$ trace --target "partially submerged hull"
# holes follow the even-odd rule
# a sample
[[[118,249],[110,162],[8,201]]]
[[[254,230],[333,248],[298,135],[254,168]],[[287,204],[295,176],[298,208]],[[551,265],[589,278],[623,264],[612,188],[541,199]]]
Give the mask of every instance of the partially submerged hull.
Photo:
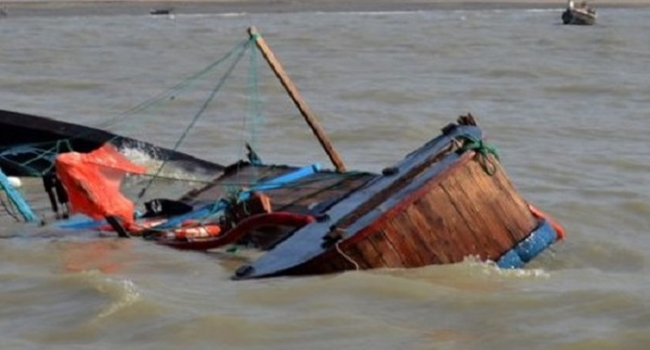
[[[85,153],[96,149],[106,143],[111,143],[119,149],[134,149],[142,151],[152,158],[172,162],[177,166],[192,171],[202,170],[212,172],[217,172],[223,169],[221,165],[206,161],[184,153],[154,145],[150,143],[114,134],[104,130],[94,128],[43,117],[5,110],[0,110],[0,168],[8,176],[40,176],[53,171],[54,160],[58,154],[72,151]]]
[[[139,236],[176,249],[199,250],[227,249],[232,244],[260,253],[260,257],[236,269],[233,278],[238,280],[278,276],[325,274],[355,269],[408,268],[437,264],[458,263],[469,257],[492,262],[503,268],[520,267],[564,235],[563,229],[551,219],[525,201],[509,180],[494,150],[486,144],[483,133],[471,115],[463,116],[443,129],[441,134],[408,155],[395,166],[387,168],[380,174],[348,171],[308,108],[261,36],[251,27],[249,34],[271,66],[337,169],[324,171],[317,165],[302,167],[262,164],[249,147],[249,159],[217,170],[214,181],[175,200],[155,199],[145,204],[146,212],[133,216],[131,208],[123,213],[112,207],[112,199],[121,195],[113,177],[111,186],[104,186],[101,172],[91,168],[98,162],[57,162],[57,174],[69,184],[68,190],[76,191],[71,198],[82,198],[88,205],[72,203],[73,209],[94,218],[106,218],[98,221],[75,218],[57,223],[56,228],[114,230],[120,237]],[[89,142],[107,136],[100,133],[90,139],[74,138]],[[77,166],[91,177],[75,176]]]
[[[190,209],[186,212],[144,219],[141,223],[156,222],[145,230],[128,232],[132,236],[140,236],[177,249],[203,251],[217,249],[227,250],[233,245],[256,251],[259,257],[239,267],[232,278],[237,280],[279,276],[327,274],[357,269],[410,268],[430,265],[458,263],[469,257],[494,262],[501,268],[522,267],[547,247],[565,236],[562,228],[522,198],[485,142],[482,131],[469,115],[445,128],[442,134],[408,155],[400,162],[378,174],[363,172],[339,172],[321,169],[318,165],[299,167],[272,165],[257,165],[242,161],[227,167],[221,176],[208,185],[188,193],[178,200]],[[187,236],[191,229],[217,227],[213,235]],[[67,221],[57,225],[64,228],[90,228],[86,224]],[[199,226],[185,226],[192,221],[201,222]],[[253,199],[264,197],[264,204]],[[112,229],[100,224],[102,230]]]
[[[496,262],[503,267],[519,267],[563,235],[541,218],[534,215],[529,205],[515,189],[494,156],[462,148],[461,142],[482,139],[480,128],[472,125],[457,125],[446,129],[445,133],[411,154],[402,162],[321,213],[317,213],[319,220],[304,226],[257,260],[237,270],[234,279],[245,279],[286,275],[305,275],[331,273],[354,269],[393,268],[407,268],[460,262],[469,256]]]

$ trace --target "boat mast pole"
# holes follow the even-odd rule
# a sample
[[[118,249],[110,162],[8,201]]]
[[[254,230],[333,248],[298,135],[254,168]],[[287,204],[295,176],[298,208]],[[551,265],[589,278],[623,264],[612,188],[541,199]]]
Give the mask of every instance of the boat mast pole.
[[[283,86],[309,126],[319,141],[338,172],[345,172],[346,168],[341,158],[334,148],[332,144],[322,128],[320,124],[302,97],[276,57],[255,27],[249,27],[248,32],[251,38],[255,40],[256,45],[271,68],[280,81]]]

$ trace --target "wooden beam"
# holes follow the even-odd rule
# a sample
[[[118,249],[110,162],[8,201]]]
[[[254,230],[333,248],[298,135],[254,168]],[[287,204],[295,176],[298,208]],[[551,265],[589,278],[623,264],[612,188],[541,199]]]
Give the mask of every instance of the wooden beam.
[[[278,60],[265,41],[255,27],[249,27],[248,32],[251,38],[255,40],[256,45],[271,68],[280,81],[283,86],[309,126],[319,141],[338,172],[345,172],[346,168],[341,158],[334,148],[318,121],[302,97]]]

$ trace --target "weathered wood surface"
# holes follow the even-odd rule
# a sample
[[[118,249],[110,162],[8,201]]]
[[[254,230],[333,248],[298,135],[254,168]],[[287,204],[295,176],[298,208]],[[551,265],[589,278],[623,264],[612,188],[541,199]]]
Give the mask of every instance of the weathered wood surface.
[[[504,253],[526,237],[537,225],[537,221],[530,212],[527,204],[516,191],[499,164],[494,175],[488,175],[478,162],[468,155],[461,160],[441,182],[434,178],[423,190],[426,194],[416,194],[405,200],[406,207],[392,210],[371,226],[356,234],[353,238],[343,242],[334,250],[290,271],[289,274],[306,274],[339,272],[344,263],[346,270],[360,268],[402,268],[461,262],[467,257],[475,256],[483,260],[495,261]]]
[[[342,174],[330,171],[321,171],[316,173],[263,192],[270,197],[273,211],[285,211],[304,214],[315,214],[326,209],[328,203],[333,204],[342,197],[357,189],[378,175],[363,172]],[[217,198],[224,198],[231,195],[228,191],[253,188],[257,184],[285,175],[297,170],[297,167],[283,166],[254,166],[247,163],[242,163],[230,168],[218,179],[212,183],[183,197],[181,200],[197,205],[212,202]]]
[[[473,139],[481,139],[481,130],[475,126],[446,127],[443,134],[410,154],[395,166],[338,202],[324,213],[324,219],[310,224],[299,230],[288,239],[254,262],[249,268],[243,267],[234,278],[252,278],[289,273],[316,273],[327,270],[326,265],[335,264],[334,270],[342,265],[336,258],[340,255],[340,245],[348,249],[360,241],[369,227],[374,227],[379,223],[394,225],[394,231],[402,231],[403,222],[387,222],[387,219],[405,210],[411,201],[424,198],[431,189],[430,183],[435,183],[444,178],[461,155],[448,146],[457,143],[457,137],[469,137]],[[376,261],[381,259],[386,264],[369,261],[359,261],[369,267],[396,266],[404,266],[403,260],[410,265],[416,265],[423,262],[426,258],[408,255],[403,252],[410,247],[420,243],[416,240],[401,240],[393,239],[389,241],[370,236],[369,239],[374,241],[375,255],[372,249],[367,250],[370,257]],[[311,260],[319,260],[318,264],[311,264]],[[358,249],[362,251],[366,248],[360,245]],[[348,267],[355,264],[347,261]],[[439,220],[448,220],[445,216]]]

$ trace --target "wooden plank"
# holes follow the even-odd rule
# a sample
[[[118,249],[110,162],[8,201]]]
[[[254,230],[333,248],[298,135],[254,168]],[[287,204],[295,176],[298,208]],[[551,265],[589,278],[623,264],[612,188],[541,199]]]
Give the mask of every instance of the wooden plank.
[[[478,172],[473,170],[478,169],[479,165],[476,161],[472,161],[462,170],[465,175],[466,183],[458,183],[460,191],[466,192],[470,200],[464,208],[470,212],[467,215],[476,219],[476,226],[484,225],[485,229],[476,234],[487,238],[487,243],[497,249],[488,257],[492,259],[498,258],[503,253],[512,247],[515,243],[504,229],[504,223],[511,214],[503,213],[496,215],[489,212],[496,207],[495,201],[502,201],[507,198],[502,197],[501,193],[490,191],[495,189],[493,180],[495,179],[482,170]],[[481,200],[480,204],[475,200]]]
[[[436,264],[449,263],[449,260],[444,252],[446,245],[445,241],[441,239],[436,229],[442,225],[441,220],[434,221],[434,219],[426,216],[422,207],[422,201],[418,200],[415,204],[415,208],[418,209],[411,212],[411,219],[417,227],[422,228],[418,236],[428,253],[427,257],[423,257],[427,265],[432,264]]]
[[[339,199],[363,185],[363,184],[376,175],[371,174],[367,174],[351,176],[344,176],[337,174],[330,174],[321,177],[319,173],[317,176],[311,177],[287,187],[271,190],[266,192],[274,199],[275,211],[305,211],[305,208],[326,201],[331,201]]]
[[[499,164],[498,172],[495,183],[500,187],[509,195],[510,201],[515,204],[511,209],[517,216],[523,218],[517,222],[524,226],[519,226],[519,232],[524,232],[525,237],[516,236],[516,238],[523,239],[537,226],[537,221],[531,212],[528,206],[528,202],[523,198],[514,185],[503,168]],[[527,217],[527,221],[522,219]]]
[[[417,190],[406,197],[392,207],[388,212],[384,213],[385,218],[391,215],[397,216],[399,213],[413,210],[420,211],[426,219],[419,221],[419,225],[417,225],[418,237],[422,235],[433,236],[438,236],[442,234],[438,229],[445,220],[450,220],[450,218],[437,217],[434,222],[439,223],[433,230],[429,218],[436,215],[434,206],[438,206],[441,203],[449,203],[449,197],[436,186],[447,177],[453,176],[455,169],[470,159],[466,156],[465,159],[460,159],[441,171],[433,177],[422,183]],[[449,240],[454,238],[452,235],[443,233],[439,243],[430,245],[430,248],[436,249],[440,253],[436,259],[449,259],[448,255],[449,251],[458,248],[458,244],[454,244]],[[422,262],[427,261],[432,258],[430,252],[425,250],[420,250],[419,256]],[[372,226],[377,226],[384,223],[382,222],[386,220],[377,220]],[[418,203],[417,207],[414,203]]]
[[[377,232],[370,235],[366,238],[370,244],[371,242],[378,252],[379,252],[382,259],[385,263],[384,267],[388,267],[395,268],[403,266],[402,258],[398,253],[396,248],[392,244],[384,235],[383,232]]]
[[[493,187],[492,178],[493,175],[488,175],[482,167],[479,162],[473,161],[466,169],[474,184],[471,188],[475,190],[472,194],[478,198],[482,198],[484,203],[482,210],[484,217],[490,224],[489,231],[494,235],[507,235],[511,247],[516,242],[507,223],[510,215],[501,209],[503,200],[502,193]]]
[[[395,251],[400,258],[401,264],[394,267],[405,267],[418,266],[418,259],[412,255],[412,249],[404,239],[403,239],[399,229],[394,222],[386,222],[382,231],[386,241],[390,243],[395,249]]]
[[[433,223],[439,223],[434,232],[444,244],[443,249],[439,250],[441,253],[441,259],[451,263],[461,262],[467,254],[468,246],[474,244],[473,240],[468,240],[465,233],[469,230],[468,224],[460,218],[454,206],[450,204],[450,198],[441,186],[436,186],[427,197],[423,198],[422,203],[422,207],[427,218]]]
[[[421,227],[416,226],[411,215],[418,211],[412,203],[408,208],[400,213],[395,217],[398,221],[394,223],[395,230],[395,234],[398,234],[400,239],[402,239],[407,247],[409,247],[410,252],[409,267],[419,267],[427,264],[429,253],[427,247],[423,245],[419,237],[422,231]]]
[[[307,104],[302,97],[292,81],[275,55],[255,27],[250,27],[248,30],[250,37],[254,40],[256,45],[271,68],[280,81],[292,100],[319,141],[338,172],[342,173],[346,171],[345,166],[340,156],[333,146],[317,119]]]
[[[451,177],[444,182],[442,186],[451,198],[456,198],[456,209],[468,224],[469,231],[468,236],[472,237],[477,244],[477,249],[474,254],[479,255],[482,260],[489,259],[493,260],[499,257],[505,251],[513,245],[510,237],[505,237],[496,229],[500,223],[491,215],[486,214],[484,207],[487,203],[482,202],[481,194],[477,189],[477,186],[468,175],[466,168],[459,169],[456,177]]]
[[[356,244],[353,244],[348,247],[346,245],[346,251],[357,250],[351,257],[356,261],[362,260],[359,264],[363,269],[370,268],[381,267],[386,266],[386,262],[382,259],[382,255],[376,248],[374,244],[370,239],[366,239]],[[357,255],[359,259],[356,259]]]
[[[504,169],[497,165],[497,173],[488,176],[477,161],[467,169],[471,173],[473,178],[477,181],[478,189],[487,200],[489,205],[486,209],[493,215],[501,221],[501,225],[514,242],[518,242],[529,234],[535,226],[535,222],[526,205],[522,200],[517,201],[512,198],[515,196],[519,197],[513,188],[507,189],[503,189],[494,185],[494,181],[499,177],[505,175]],[[492,186],[488,186],[491,182]]]

